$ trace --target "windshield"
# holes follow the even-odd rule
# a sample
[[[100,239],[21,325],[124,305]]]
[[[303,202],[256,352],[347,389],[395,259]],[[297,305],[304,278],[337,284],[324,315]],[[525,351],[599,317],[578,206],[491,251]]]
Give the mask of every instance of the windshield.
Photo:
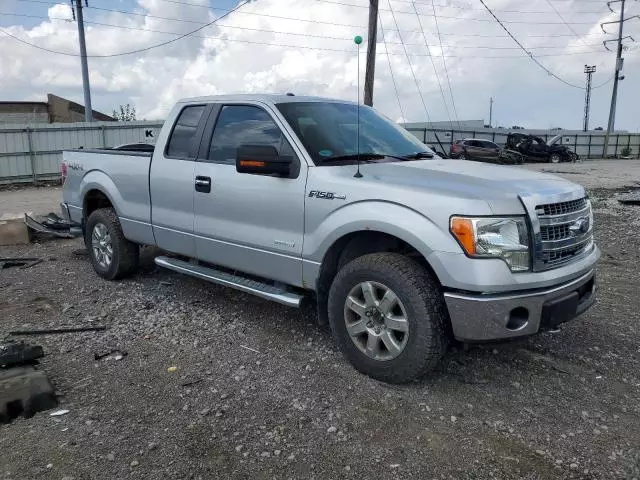
[[[421,152],[433,153],[429,148],[408,132],[376,112],[371,107],[360,106],[360,139],[359,150],[357,141],[358,121],[358,109],[356,104],[323,102],[293,102],[277,104],[278,108],[298,136],[317,166],[334,161],[355,161],[354,154],[375,154],[392,156],[396,160],[402,160],[396,157],[411,156]]]

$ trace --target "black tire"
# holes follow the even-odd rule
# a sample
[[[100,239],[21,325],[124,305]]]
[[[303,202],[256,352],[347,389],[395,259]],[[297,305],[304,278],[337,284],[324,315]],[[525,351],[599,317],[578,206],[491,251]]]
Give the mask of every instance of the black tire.
[[[551,163],[556,164],[562,162],[562,157],[560,154],[554,153],[549,156],[548,162]]]
[[[118,218],[112,208],[102,208],[92,212],[86,223],[85,242],[92,265],[98,275],[108,280],[116,280],[131,275],[137,270],[139,257],[139,246],[131,242],[125,238]],[[92,238],[95,227],[99,224],[105,225],[111,240],[113,256],[110,264],[106,267],[101,265],[92,246]]]
[[[437,366],[445,352],[450,338],[447,333],[448,315],[439,284],[432,274],[415,261],[405,256],[392,253],[375,253],[359,257],[347,264],[338,272],[330,288],[328,306],[329,321],[334,339],[343,354],[357,370],[376,379],[392,383],[405,383],[422,376]],[[360,283],[369,281],[381,283],[390,288],[402,303],[406,312],[409,325],[409,335],[404,348],[397,357],[383,361],[372,358],[361,351],[352,340],[347,330],[344,310],[347,297],[352,289]]]

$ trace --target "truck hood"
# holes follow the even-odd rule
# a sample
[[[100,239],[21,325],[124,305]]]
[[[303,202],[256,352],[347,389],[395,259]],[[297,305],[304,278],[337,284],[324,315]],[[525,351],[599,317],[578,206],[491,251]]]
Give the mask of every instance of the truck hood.
[[[405,190],[410,189],[415,191],[426,190],[433,193],[439,193],[472,200],[482,200],[488,203],[493,212],[503,214],[513,210],[514,204],[521,208],[518,196],[522,194],[534,193],[541,197],[584,190],[581,186],[554,175],[535,172],[519,167],[510,167],[470,161],[441,159],[430,160],[369,164],[361,166],[361,170],[365,177],[371,176],[370,180],[375,180],[391,187],[396,186]]]

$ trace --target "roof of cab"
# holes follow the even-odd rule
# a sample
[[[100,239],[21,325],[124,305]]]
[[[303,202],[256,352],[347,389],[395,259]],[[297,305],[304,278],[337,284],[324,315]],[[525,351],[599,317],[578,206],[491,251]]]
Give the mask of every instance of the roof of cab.
[[[230,95],[220,95],[185,98],[179,100],[178,103],[216,102],[222,102],[227,101],[231,102],[256,101],[272,104],[298,102],[326,102],[355,103],[351,101],[313,96],[298,96],[282,94],[234,94]]]

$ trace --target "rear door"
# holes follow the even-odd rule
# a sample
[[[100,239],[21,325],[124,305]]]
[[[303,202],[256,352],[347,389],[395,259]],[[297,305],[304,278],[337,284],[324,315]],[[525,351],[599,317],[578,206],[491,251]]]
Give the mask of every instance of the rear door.
[[[226,267],[293,285],[302,285],[302,248],[304,225],[304,208],[307,166],[299,152],[295,150],[292,134],[281,119],[267,106],[258,103],[244,104],[217,104],[210,117],[198,157],[195,174],[196,182],[204,182],[196,190],[194,199],[195,221],[195,245],[197,258]],[[237,150],[240,145],[270,145],[276,147],[279,154],[293,157],[292,174],[286,178],[280,176],[238,173],[235,165]]]
[[[500,149],[496,144],[490,141],[486,140],[478,140],[482,144],[483,150],[483,155],[486,161],[491,161],[489,162],[497,163],[499,157]]]
[[[464,142],[466,153],[470,160],[483,160],[483,152],[478,141],[476,140],[465,140]]]
[[[177,119],[167,138],[158,138],[158,145],[166,145],[164,150],[156,149],[150,168],[150,187],[152,211],[152,223],[156,245],[168,251],[188,256],[195,256],[195,243],[193,237],[194,209],[193,211],[195,160],[211,106],[204,104],[183,105],[176,117]]]

